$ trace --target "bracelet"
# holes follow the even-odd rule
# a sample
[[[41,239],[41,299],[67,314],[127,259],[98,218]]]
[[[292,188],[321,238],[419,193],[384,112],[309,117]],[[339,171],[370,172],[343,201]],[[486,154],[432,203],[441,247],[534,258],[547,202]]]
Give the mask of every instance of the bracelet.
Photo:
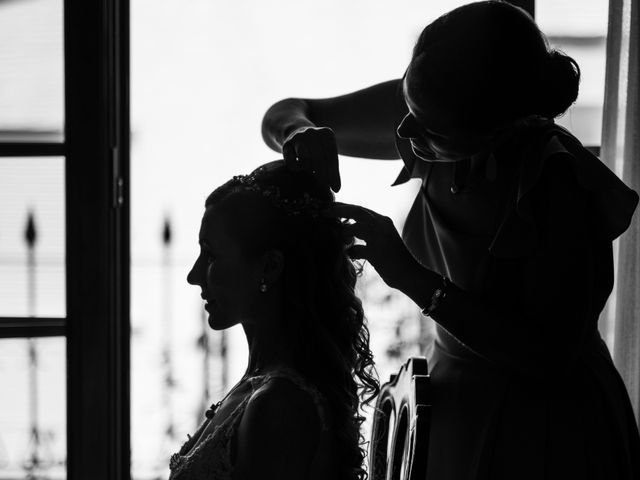
[[[441,300],[445,298],[447,294],[447,290],[449,283],[448,279],[444,276],[442,276],[442,287],[436,288],[432,295],[431,300],[429,305],[422,310],[422,314],[430,317],[440,304]]]

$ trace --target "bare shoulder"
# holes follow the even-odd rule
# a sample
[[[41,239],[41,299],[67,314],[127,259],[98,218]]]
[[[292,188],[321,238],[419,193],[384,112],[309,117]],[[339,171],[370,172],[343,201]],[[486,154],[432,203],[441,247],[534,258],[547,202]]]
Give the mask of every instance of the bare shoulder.
[[[254,393],[248,403],[244,415],[245,419],[261,428],[269,427],[271,423],[277,429],[287,428],[301,432],[317,432],[320,428],[320,420],[315,401],[310,394],[288,379],[276,377],[269,380]],[[252,425],[247,425],[250,429]]]
[[[286,379],[272,378],[257,390],[248,402],[237,432],[236,478],[244,480],[261,479],[297,480],[308,477],[320,441],[321,425],[313,398],[305,391]]]

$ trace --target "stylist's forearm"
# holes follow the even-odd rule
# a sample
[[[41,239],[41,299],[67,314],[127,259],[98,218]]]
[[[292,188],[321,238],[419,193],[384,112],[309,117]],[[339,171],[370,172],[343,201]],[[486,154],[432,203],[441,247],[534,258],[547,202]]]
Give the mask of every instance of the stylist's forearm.
[[[273,150],[278,152],[282,152],[282,146],[288,135],[299,128],[306,127],[312,127],[316,125],[309,119],[307,103],[302,99],[293,98],[290,98],[279,101],[268,109],[264,116],[262,124],[262,137],[266,144]]]
[[[434,291],[442,285],[442,277],[436,273],[424,267],[416,259],[411,259],[404,268],[404,273],[399,280],[396,288],[401,291],[410,298],[422,309],[428,306]]]

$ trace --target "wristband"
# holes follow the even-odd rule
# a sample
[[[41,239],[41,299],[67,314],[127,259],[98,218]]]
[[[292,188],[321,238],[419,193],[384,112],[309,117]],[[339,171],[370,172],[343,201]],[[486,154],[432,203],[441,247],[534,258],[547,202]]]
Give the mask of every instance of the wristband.
[[[445,276],[442,276],[442,286],[435,289],[432,295],[430,303],[428,306],[422,309],[422,313],[423,315],[431,317],[432,313],[436,310],[442,300],[446,297],[448,288],[449,282]]]

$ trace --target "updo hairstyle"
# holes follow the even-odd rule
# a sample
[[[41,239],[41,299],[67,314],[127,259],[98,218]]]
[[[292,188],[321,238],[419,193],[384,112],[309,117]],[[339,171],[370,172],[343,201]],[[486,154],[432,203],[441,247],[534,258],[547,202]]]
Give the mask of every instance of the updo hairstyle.
[[[523,9],[501,1],[483,1],[462,6],[440,17],[424,29],[416,42],[407,75],[407,86],[410,94],[418,103],[425,102],[425,107],[447,112],[453,117],[452,127],[462,130],[488,131],[506,122],[530,115],[536,115],[552,119],[564,113],[577,98],[581,71],[575,60],[558,50],[549,48],[547,39],[530,16]]]

